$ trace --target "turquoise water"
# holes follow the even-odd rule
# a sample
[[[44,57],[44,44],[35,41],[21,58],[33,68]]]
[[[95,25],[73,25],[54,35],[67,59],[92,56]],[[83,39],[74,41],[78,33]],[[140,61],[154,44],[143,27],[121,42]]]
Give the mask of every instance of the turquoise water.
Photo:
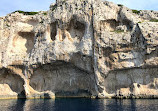
[[[122,100],[118,99],[57,99],[53,100],[49,99],[42,99],[30,100],[21,99],[17,100],[0,100],[0,111],[158,111],[158,99],[140,99],[134,100],[136,99],[126,99]]]

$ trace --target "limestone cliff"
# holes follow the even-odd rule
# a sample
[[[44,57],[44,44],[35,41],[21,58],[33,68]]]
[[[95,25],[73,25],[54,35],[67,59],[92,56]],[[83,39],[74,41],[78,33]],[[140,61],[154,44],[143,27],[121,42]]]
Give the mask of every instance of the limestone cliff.
[[[24,13],[15,12],[0,18],[0,94],[0,98],[43,98],[66,97],[86,97],[109,98],[158,98],[158,21],[158,11],[135,11],[121,5],[117,5],[111,2],[96,0],[57,0],[56,3],[51,5],[49,10],[45,12],[42,11],[34,15],[28,15]]]

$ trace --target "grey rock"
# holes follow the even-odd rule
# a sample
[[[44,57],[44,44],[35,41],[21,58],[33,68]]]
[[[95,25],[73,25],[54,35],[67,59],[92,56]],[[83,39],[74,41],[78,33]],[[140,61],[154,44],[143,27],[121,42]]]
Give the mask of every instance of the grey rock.
[[[135,13],[130,9],[124,6],[119,6],[111,2],[96,0],[57,0],[55,4],[50,4],[50,10],[46,11],[42,11],[35,15],[26,15],[16,12],[0,18],[0,79],[0,97],[11,98],[18,98],[22,97],[29,98],[43,98],[66,97],[85,97],[112,98],[110,97],[129,98],[133,97],[136,98],[156,98],[158,94],[157,84],[158,72],[158,23],[150,20],[156,20],[158,16],[156,11],[142,11],[138,14]]]

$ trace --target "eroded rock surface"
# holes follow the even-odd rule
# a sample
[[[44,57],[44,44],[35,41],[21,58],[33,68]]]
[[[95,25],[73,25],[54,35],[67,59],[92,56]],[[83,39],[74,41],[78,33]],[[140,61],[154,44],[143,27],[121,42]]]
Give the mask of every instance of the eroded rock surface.
[[[57,0],[56,3],[50,6],[50,10],[43,12],[42,11],[35,15],[26,15],[16,12],[0,18],[0,98],[45,98],[64,97],[86,97],[109,98],[115,97],[118,98],[158,98],[158,22],[155,21],[158,19],[158,11],[141,11],[137,14],[130,9],[124,6],[114,4],[112,2],[96,0]]]

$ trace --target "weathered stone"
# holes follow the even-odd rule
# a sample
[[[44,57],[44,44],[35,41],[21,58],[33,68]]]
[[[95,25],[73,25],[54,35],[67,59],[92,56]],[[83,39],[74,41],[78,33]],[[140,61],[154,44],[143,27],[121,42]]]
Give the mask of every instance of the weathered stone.
[[[110,98],[114,97],[119,98],[157,98],[158,96],[158,47],[158,24],[155,22],[151,22],[151,19],[157,19],[157,11],[142,11],[138,14],[132,12],[132,10],[124,6],[119,6],[111,2],[96,0],[56,0],[56,4],[51,4],[50,8],[47,12],[42,11],[35,15],[26,15],[16,12],[0,18],[0,94],[0,98],[45,98],[64,97],[85,97]]]

